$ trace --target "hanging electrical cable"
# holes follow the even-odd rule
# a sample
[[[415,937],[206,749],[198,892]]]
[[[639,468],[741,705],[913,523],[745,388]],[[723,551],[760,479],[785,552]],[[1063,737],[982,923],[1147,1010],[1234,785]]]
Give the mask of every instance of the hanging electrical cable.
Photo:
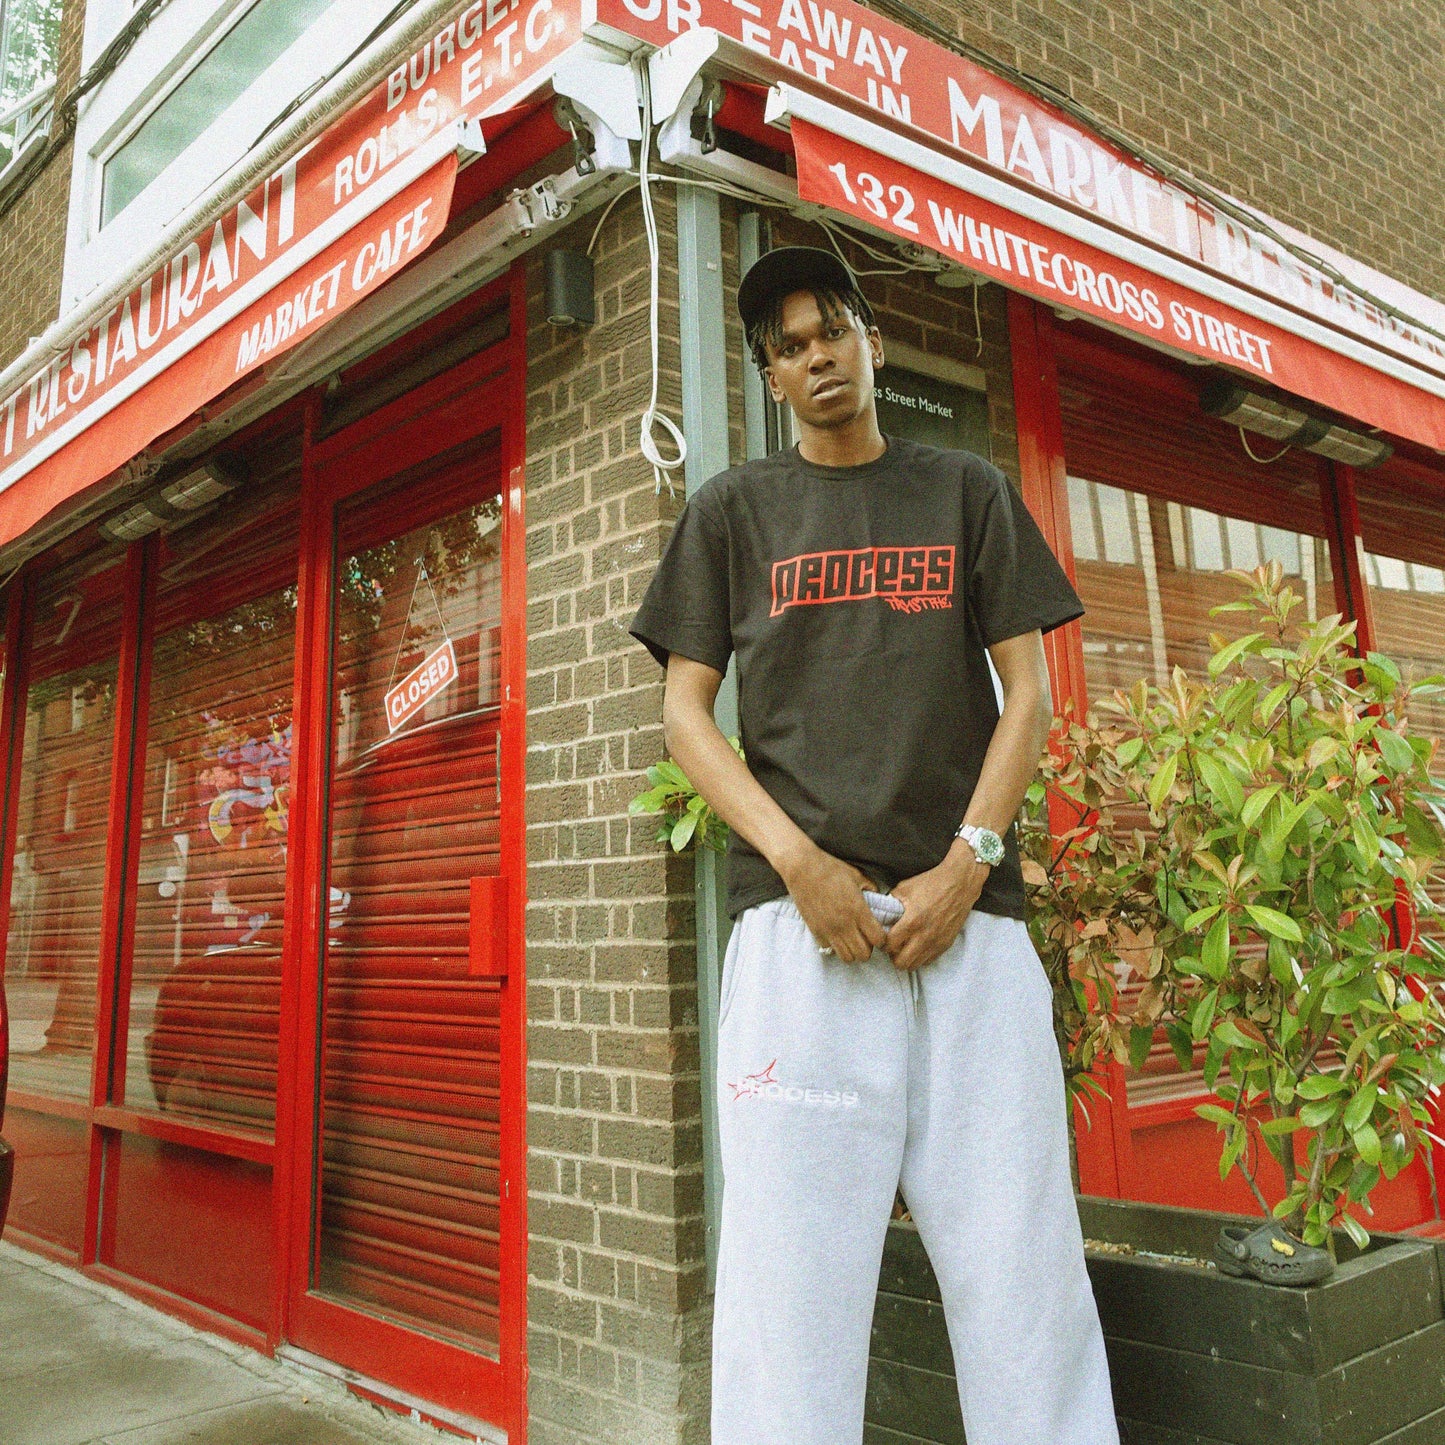
[[[687,453],[686,441],[680,427],[657,408],[660,373],[659,275],[660,267],[658,231],[652,201],[650,163],[654,129],[648,64],[644,62],[638,66],[642,95],[642,134],[639,156],[639,186],[649,257],[649,328],[651,355],[651,386],[649,402],[640,419],[639,449],[654,468],[655,489],[659,494],[665,479],[670,495],[676,495],[671,473],[684,465]],[[658,426],[668,433],[676,449],[676,456],[668,460],[659,450],[655,433]]]
[[[102,83],[116,70],[154,18],[169,4],[169,0],[145,0],[116,35],[56,109],[49,134],[44,144],[22,163],[24,168],[8,181],[4,195],[0,197],[0,220],[10,212],[36,179],[73,137],[77,123],[79,102]]]
[[[1264,457],[1254,452],[1250,444],[1246,431],[1243,426],[1238,426],[1238,430],[1243,449],[1252,460],[1259,464],[1268,465],[1278,461],[1293,449],[1288,442],[1274,456]]]

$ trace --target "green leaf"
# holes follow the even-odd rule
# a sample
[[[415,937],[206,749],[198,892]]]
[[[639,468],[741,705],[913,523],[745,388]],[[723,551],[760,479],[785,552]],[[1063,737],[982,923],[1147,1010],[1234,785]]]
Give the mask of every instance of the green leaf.
[[[1370,1237],[1368,1231],[1351,1215],[1346,1213],[1339,1216],[1339,1221],[1358,1249],[1362,1251],[1368,1248]]]
[[[1361,1161],[1370,1165],[1379,1165],[1381,1157],[1381,1144],[1376,1130],[1370,1124],[1365,1124],[1351,1131],[1352,1138]]]
[[[1176,780],[1180,755],[1176,752],[1169,755],[1149,784],[1148,797],[1152,808],[1157,812],[1161,810],[1164,800],[1168,795]]]
[[[1217,987],[1209,990],[1199,1001],[1194,1010],[1191,1022],[1191,1035],[1194,1043],[1201,1043],[1209,1035],[1217,1007],[1219,991]]]
[[[1175,1057],[1181,1071],[1188,1072],[1193,1069],[1193,1043],[1188,1028],[1176,1020],[1166,1025],[1166,1033]]]
[[[1207,753],[1200,753],[1197,758],[1198,769],[1209,791],[1229,816],[1239,815],[1243,804],[1243,788],[1240,782],[1226,766]]]
[[[1402,679],[1402,675],[1397,664],[1387,654],[1371,651],[1366,654],[1366,659],[1373,669],[1377,669],[1384,674],[1397,687]]]
[[[1379,1183],[1381,1172],[1380,1167],[1359,1163],[1352,1171],[1347,1186],[1347,1192],[1350,1199],[1357,1203],[1364,1202],[1375,1186]]]
[[[1299,1110],[1299,1118],[1304,1126],[1311,1129],[1318,1129],[1333,1119],[1338,1111],[1338,1102],[1332,1098],[1307,1103]]]
[[[1295,1132],[1306,1127],[1297,1116],[1283,1116],[1282,1117],[1265,1121],[1260,1126],[1261,1133],[1270,1137],[1278,1137]]]
[[[1185,931],[1192,931],[1216,915],[1221,910],[1222,904],[1213,904],[1199,909],[1189,915],[1184,921],[1182,926]]]
[[[1227,972],[1230,948],[1230,932],[1228,915],[1221,914],[1214,922],[1205,940],[1201,953],[1201,962],[1208,976],[1214,981],[1222,981]]]
[[[1293,942],[1302,942],[1303,935],[1298,923],[1287,915],[1277,910],[1262,905],[1248,904],[1245,911],[1265,933]]]
[[[1221,1180],[1225,1179],[1241,1157],[1248,1143],[1248,1133],[1242,1126],[1234,1131],[1222,1153],[1219,1164],[1219,1173]]]
[[[1299,1097],[1308,1100],[1316,1100],[1329,1097],[1347,1090],[1348,1086],[1340,1077],[1330,1074],[1312,1074],[1307,1076],[1298,1084],[1296,1091]]]
[[[1136,1071],[1142,1069],[1147,1061],[1153,1042],[1154,1030],[1152,1026],[1144,1025],[1135,1025],[1131,1031],[1129,1050],[1130,1064]]]
[[[1232,641],[1213,655],[1208,663],[1208,670],[1211,677],[1217,677],[1238,658],[1251,649],[1265,635],[1262,633],[1251,633]]]
[[[1195,1106],[1195,1113],[1201,1118],[1225,1128],[1233,1128],[1239,1121],[1230,1111],[1217,1104],[1208,1103]]]
[[[1268,805],[1280,792],[1280,784],[1270,784],[1251,793],[1240,811],[1240,819],[1246,828],[1253,828]]]
[[[1378,727],[1374,735],[1375,740],[1382,756],[1390,768],[1396,772],[1405,772],[1412,769],[1416,760],[1415,754],[1409,743],[1395,731],[1386,727]]]
[[[1259,712],[1266,726],[1291,689],[1292,684],[1287,681],[1279,684],[1269,692],[1259,705]]]
[[[1116,760],[1121,767],[1130,767],[1138,757],[1144,746],[1144,737],[1135,737],[1127,740],[1119,747],[1115,755]]]
[[[1251,1051],[1262,1047],[1259,1042],[1243,1032],[1233,1020],[1227,1018],[1217,1024],[1214,1033],[1215,1038],[1222,1039],[1229,1047]]]
[[[681,852],[691,840],[696,829],[699,815],[688,813],[678,820],[671,830],[670,841],[674,852]]]
[[[1354,1134],[1368,1124],[1372,1116],[1380,1091],[1377,1084],[1369,1084],[1359,1090],[1351,1100],[1344,1113],[1343,1120],[1345,1128]],[[1378,1157],[1368,1162],[1378,1162]],[[1375,1145],[1378,1152],[1378,1138]]]
[[[1270,937],[1267,949],[1267,960],[1271,975],[1277,983],[1286,988],[1292,989],[1295,981],[1290,953],[1281,939],[1277,937]]]

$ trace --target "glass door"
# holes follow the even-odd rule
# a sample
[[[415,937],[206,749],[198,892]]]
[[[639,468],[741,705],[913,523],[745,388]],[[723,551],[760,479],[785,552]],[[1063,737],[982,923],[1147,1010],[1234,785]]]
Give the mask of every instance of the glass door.
[[[500,621],[499,497],[485,496],[415,525],[417,492],[385,485],[338,508],[334,608],[327,911],[322,984],[321,1166],[313,1286],[330,1298],[495,1355],[498,1341],[499,982],[470,974],[470,879],[499,873],[498,648]]]
[[[413,444],[393,433],[319,464],[315,593],[310,697],[325,710],[312,730],[322,748],[307,861],[313,919],[302,953],[304,1008],[302,1049],[314,1049],[312,1088],[302,1087],[300,1161],[311,1191],[306,1235],[295,1237],[288,1335],[296,1345],[468,1417],[499,1420],[510,1324],[503,1275],[509,1228],[505,1199],[508,1128],[521,1129],[518,1108],[508,1117],[509,1070],[521,1070],[517,1050],[509,1050],[509,921],[505,875],[519,864],[505,843],[502,755],[508,712],[502,665],[504,539],[508,539],[500,433],[467,437],[481,414],[473,393],[456,425],[464,441],[401,470],[397,461],[438,444],[447,427],[428,427],[423,405],[408,417]]]

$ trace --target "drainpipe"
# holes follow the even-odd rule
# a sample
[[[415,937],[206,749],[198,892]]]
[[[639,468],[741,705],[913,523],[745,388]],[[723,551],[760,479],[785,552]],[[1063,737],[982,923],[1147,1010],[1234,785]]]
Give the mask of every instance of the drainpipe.
[[[690,498],[709,478],[730,466],[727,387],[717,385],[727,366],[719,197],[716,192],[688,186],[679,186],[677,223],[683,431],[686,437],[685,492]],[[721,859],[711,848],[696,849],[696,915],[706,1255],[710,1288],[715,1287],[718,1237],[723,1186],[718,1126],[717,1041],[721,966],[731,928],[725,906]],[[715,706],[715,718],[726,737],[738,733],[737,696],[734,666],[731,662]]]

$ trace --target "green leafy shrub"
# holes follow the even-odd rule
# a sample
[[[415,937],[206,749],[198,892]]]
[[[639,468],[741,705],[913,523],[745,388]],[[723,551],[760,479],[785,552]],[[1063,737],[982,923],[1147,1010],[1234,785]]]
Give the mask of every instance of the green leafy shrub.
[[[648,789],[630,801],[629,814],[659,815],[658,841],[669,843],[675,852],[680,852],[693,842],[720,852],[725,851],[729,832],[727,825],[696,791],[678,764],[669,759],[647,769]],[[740,757],[744,756],[739,739],[735,737],[728,740]]]
[[[1369,1238],[1351,1207],[1368,1210],[1371,1191],[1426,1147],[1430,1095],[1445,1079],[1445,952],[1426,882],[1445,850],[1445,797],[1430,772],[1435,744],[1408,727],[1411,701],[1444,691],[1440,677],[1407,683],[1387,656],[1352,654],[1353,627],[1335,616],[1297,627],[1290,616],[1300,602],[1275,563],[1252,574],[1232,572],[1245,594],[1215,611],[1249,612],[1253,630],[1231,641],[1213,635],[1208,682],[1195,682],[1177,668],[1167,688],[1145,682],[1101,705],[1086,723],[1061,719],[1020,831],[1034,940],[1054,983],[1057,1018],[1073,1085],[1083,1089],[1103,1059],[1142,1066],[1161,1027],[1186,1071],[1202,1049],[1204,1080],[1217,1098],[1196,1110],[1221,1130],[1220,1178],[1238,1169],[1262,1206],[1316,1245],[1340,1225],[1362,1246]],[[1424,929],[1412,952],[1396,934],[1396,897],[1412,901]],[[1284,1188],[1269,1199],[1261,1149],[1278,1161]]]

